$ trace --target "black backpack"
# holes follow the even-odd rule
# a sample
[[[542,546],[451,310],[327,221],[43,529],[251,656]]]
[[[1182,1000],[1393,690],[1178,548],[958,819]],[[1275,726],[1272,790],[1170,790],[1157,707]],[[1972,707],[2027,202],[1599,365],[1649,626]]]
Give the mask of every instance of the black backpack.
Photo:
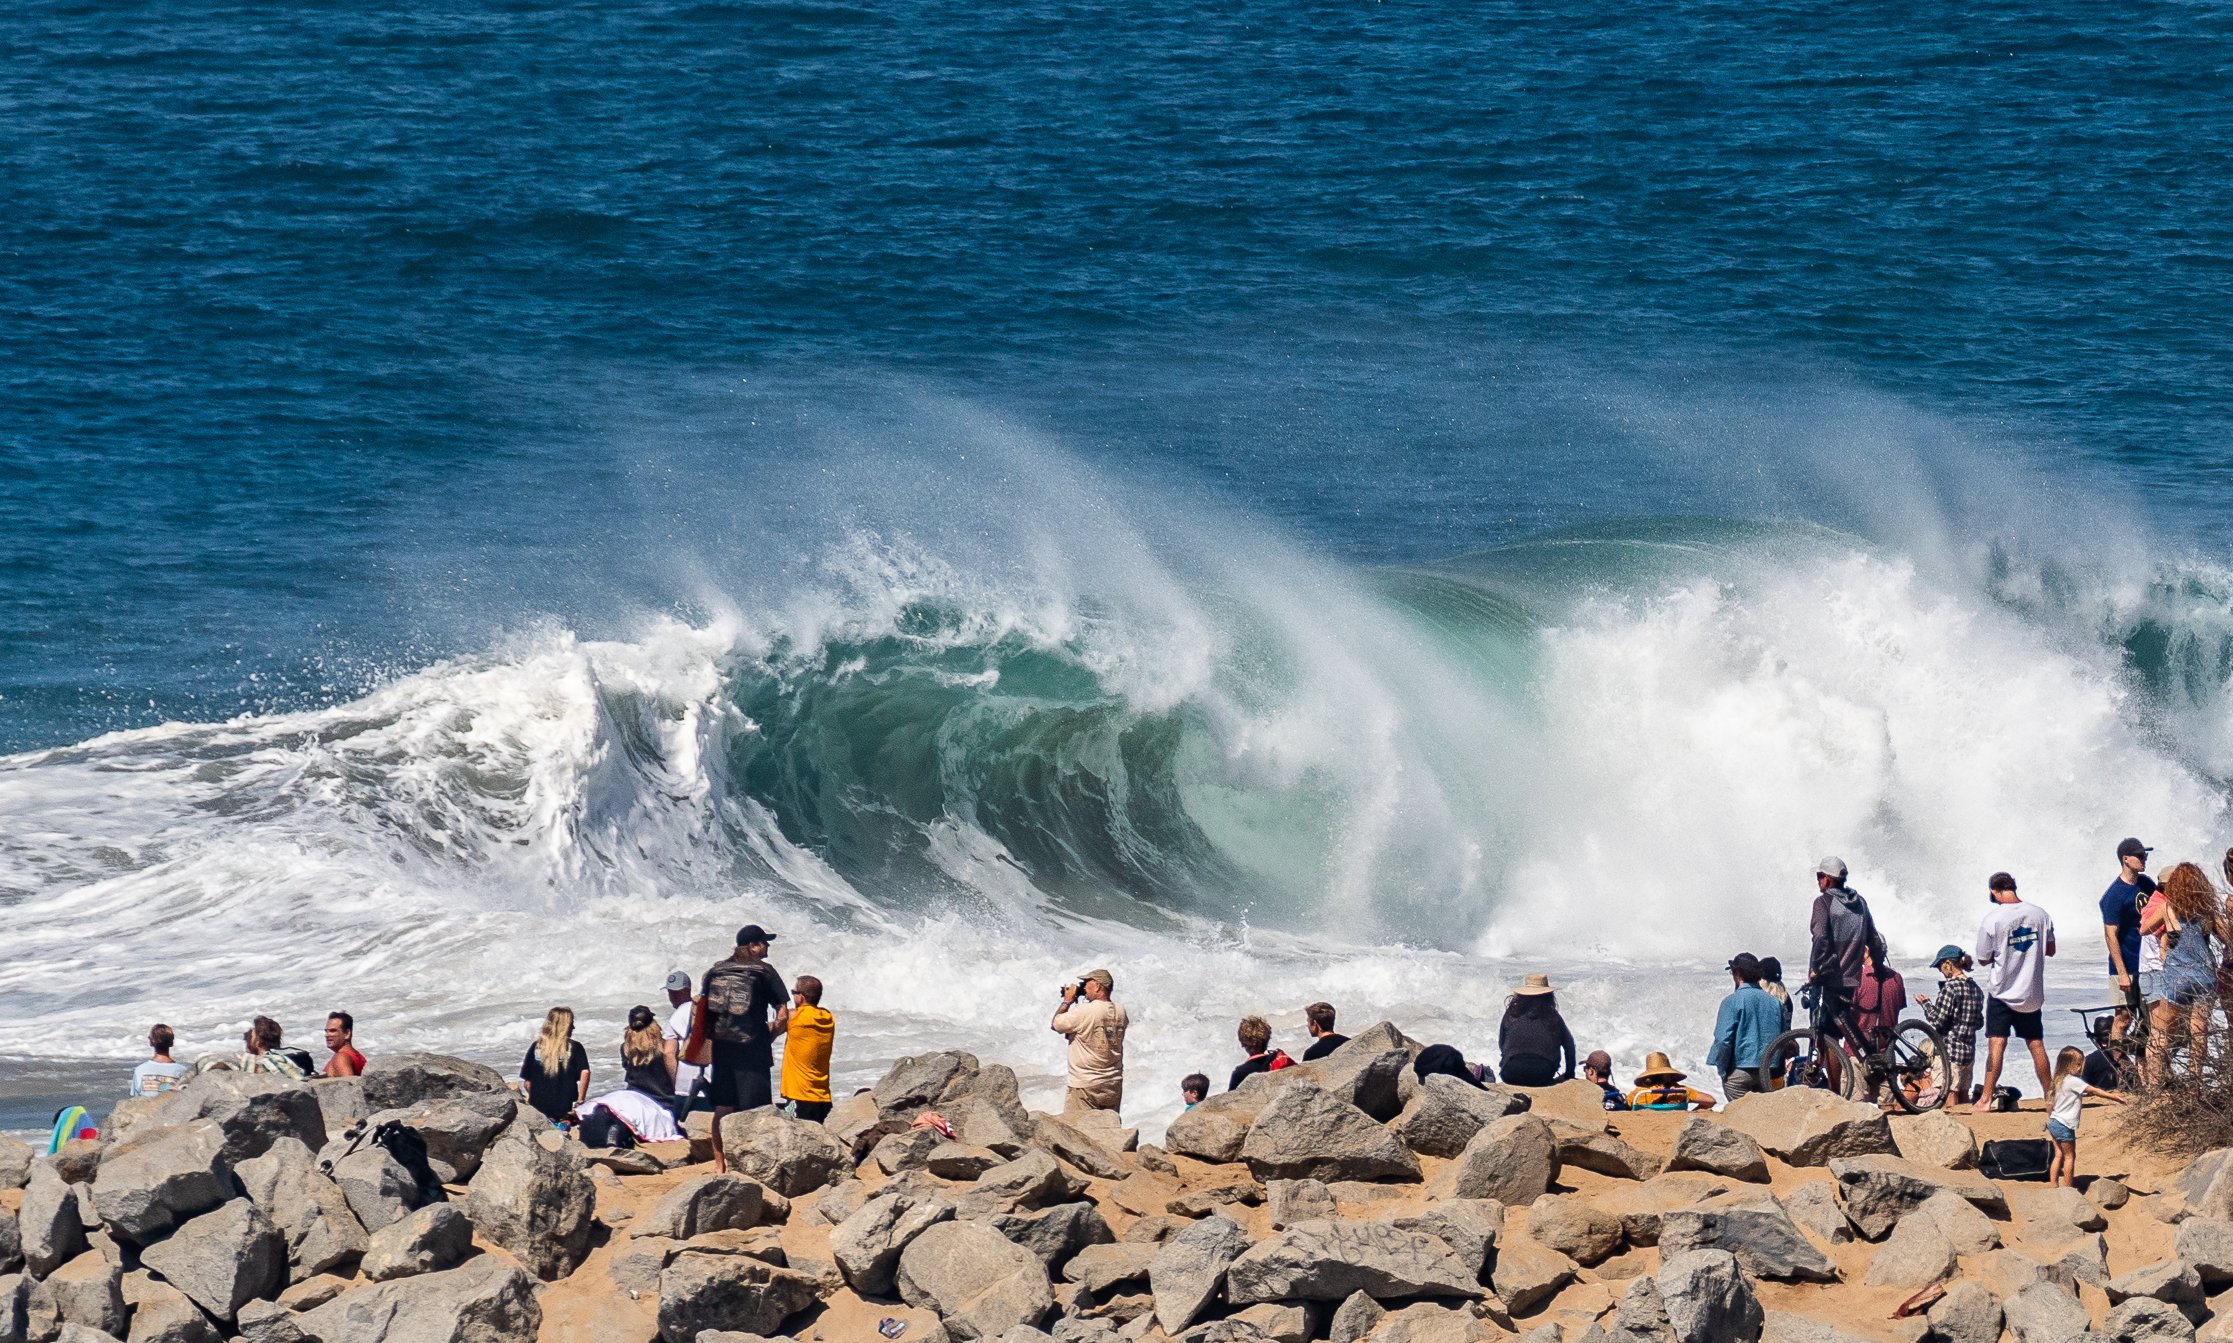
[[[416,1207],[448,1200],[448,1194],[439,1177],[431,1168],[425,1138],[418,1130],[399,1121],[385,1121],[367,1131],[366,1122],[360,1121],[343,1135],[348,1145],[337,1157],[319,1162],[322,1172],[330,1177],[337,1162],[360,1150],[368,1141],[382,1148],[411,1175],[417,1187]]]
[[[2053,1144],[2045,1139],[1990,1140],[1983,1145],[1980,1158],[1980,1171],[1987,1179],[2029,1181],[2047,1179],[2053,1157]]]
[[[607,1110],[597,1107],[579,1121],[578,1129],[583,1143],[590,1148],[622,1150],[633,1150],[637,1145],[634,1133],[627,1125]]]

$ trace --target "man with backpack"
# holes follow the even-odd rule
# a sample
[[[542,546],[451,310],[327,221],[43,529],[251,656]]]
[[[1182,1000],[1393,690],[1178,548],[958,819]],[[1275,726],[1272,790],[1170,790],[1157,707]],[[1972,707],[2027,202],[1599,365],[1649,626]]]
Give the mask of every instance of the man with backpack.
[[[765,958],[775,936],[754,923],[739,929],[734,955],[715,964],[703,976],[700,989],[708,1013],[711,1048],[711,1097],[713,1105],[713,1148],[716,1174],[728,1170],[721,1135],[721,1121],[732,1112],[772,1106],[773,1040],[787,1029],[790,1016],[789,994],[784,979]]]
[[[1846,884],[1848,868],[1839,857],[1824,857],[1817,866],[1818,893],[1810,915],[1811,946],[1807,982],[1817,990],[1820,1016],[1828,1028],[1851,1037],[1850,1009],[1862,984],[1867,957],[1881,965],[1889,963],[1888,950],[1865,900]],[[1857,1048],[1864,1042],[1852,1040]]]

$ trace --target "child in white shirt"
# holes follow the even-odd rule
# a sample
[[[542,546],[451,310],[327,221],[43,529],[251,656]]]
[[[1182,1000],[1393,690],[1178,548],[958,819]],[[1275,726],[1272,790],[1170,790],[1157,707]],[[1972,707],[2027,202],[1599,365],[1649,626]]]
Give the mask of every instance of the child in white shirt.
[[[2120,1093],[2088,1085],[2083,1079],[2085,1053],[2074,1047],[2065,1047],[2058,1055],[2050,1101],[2051,1109],[2046,1128],[2055,1150],[2050,1172],[2050,1186],[2074,1187],[2077,1136],[2085,1097],[2090,1095],[2121,1104],[2126,1103]]]

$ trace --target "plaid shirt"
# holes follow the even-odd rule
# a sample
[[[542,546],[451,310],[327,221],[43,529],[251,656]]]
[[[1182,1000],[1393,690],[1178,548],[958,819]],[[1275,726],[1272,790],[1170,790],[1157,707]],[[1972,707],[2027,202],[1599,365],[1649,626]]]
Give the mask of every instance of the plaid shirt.
[[[1939,993],[1932,999],[1925,1011],[1926,1022],[1939,1034],[1950,1062],[1958,1067],[1975,1062],[1976,1035],[1983,1027],[1985,1004],[1984,993],[1974,979],[1964,977],[1942,979]]]

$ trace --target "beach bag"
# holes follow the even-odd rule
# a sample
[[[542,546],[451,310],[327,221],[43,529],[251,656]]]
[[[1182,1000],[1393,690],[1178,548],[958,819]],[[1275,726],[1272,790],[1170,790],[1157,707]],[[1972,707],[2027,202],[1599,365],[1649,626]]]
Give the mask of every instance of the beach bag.
[[[1988,1140],[1983,1146],[1980,1158],[1980,1171],[1988,1180],[2044,1180],[2048,1177],[2054,1153],[2052,1143],[2045,1139]]]
[[[372,1140],[409,1172],[418,1186],[421,1207],[427,1203],[447,1201],[447,1195],[441,1181],[431,1167],[425,1138],[418,1130],[399,1121],[385,1121],[373,1131]]]
[[[592,1148],[631,1150],[638,1146],[633,1131],[619,1118],[603,1108],[597,1108],[581,1118],[578,1128],[583,1144]]]

